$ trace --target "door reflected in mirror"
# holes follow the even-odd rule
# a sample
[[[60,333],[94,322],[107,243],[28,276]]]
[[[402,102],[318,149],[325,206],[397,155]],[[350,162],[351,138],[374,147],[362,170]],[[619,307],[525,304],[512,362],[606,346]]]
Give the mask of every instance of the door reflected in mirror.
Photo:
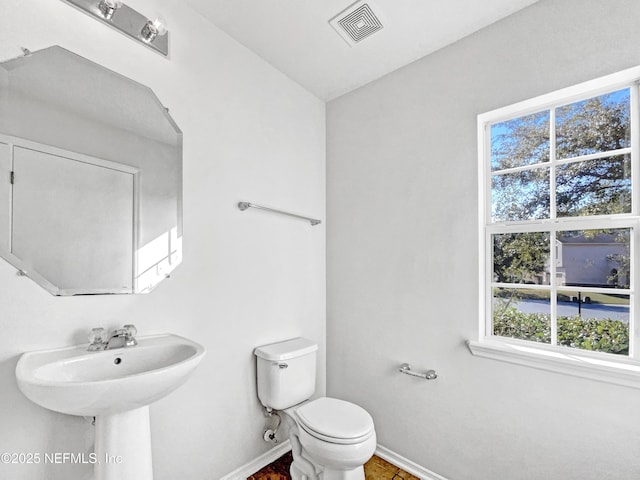
[[[182,260],[182,133],[151,89],[55,45],[19,58],[0,63],[0,256],[54,295],[146,293],[155,288]]]

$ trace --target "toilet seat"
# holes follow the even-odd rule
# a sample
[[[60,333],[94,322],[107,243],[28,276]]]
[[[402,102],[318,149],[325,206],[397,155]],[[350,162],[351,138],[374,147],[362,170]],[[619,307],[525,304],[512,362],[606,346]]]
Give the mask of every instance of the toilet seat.
[[[336,444],[355,444],[363,442],[370,438],[374,433],[373,419],[366,410],[357,405],[346,401],[328,397],[322,397],[305,404],[296,409],[295,414],[299,424],[309,435],[323,441]]]

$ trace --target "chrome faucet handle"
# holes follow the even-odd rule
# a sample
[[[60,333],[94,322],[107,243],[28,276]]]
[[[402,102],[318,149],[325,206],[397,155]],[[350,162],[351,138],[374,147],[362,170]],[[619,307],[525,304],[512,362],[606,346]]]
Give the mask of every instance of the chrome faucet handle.
[[[104,328],[93,328],[88,335],[88,339],[90,343],[89,350],[99,350],[103,349],[106,341],[106,332]]]
[[[137,331],[136,327],[132,324],[127,324],[123,326],[123,330],[125,330],[128,338],[132,338],[133,339],[137,333]]]
[[[106,333],[104,328],[93,328],[90,332],[88,336],[89,341],[91,344],[102,343],[106,338]]]
[[[125,346],[127,347],[136,346],[138,343],[135,337],[137,331],[136,327],[132,324],[124,325],[122,330],[125,335]]]

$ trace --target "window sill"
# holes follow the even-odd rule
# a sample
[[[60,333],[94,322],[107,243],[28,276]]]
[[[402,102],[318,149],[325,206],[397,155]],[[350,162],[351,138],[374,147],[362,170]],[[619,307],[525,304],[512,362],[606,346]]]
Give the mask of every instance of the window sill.
[[[479,341],[467,341],[467,345],[473,355],[558,373],[634,388],[640,389],[640,362],[626,359],[595,358],[589,355],[583,355],[567,348],[567,352],[557,349],[549,349],[539,346],[531,346],[513,342],[505,342],[486,339]]]

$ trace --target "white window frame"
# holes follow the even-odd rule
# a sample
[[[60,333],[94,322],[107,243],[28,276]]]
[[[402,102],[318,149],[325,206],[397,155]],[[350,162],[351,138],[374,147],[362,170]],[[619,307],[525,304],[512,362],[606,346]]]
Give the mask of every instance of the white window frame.
[[[479,257],[479,314],[478,337],[467,342],[469,348],[474,355],[560,373],[636,388],[640,388],[640,322],[637,318],[640,314],[638,293],[640,265],[640,114],[640,70],[639,66],[478,115],[478,125]],[[492,306],[488,295],[492,290],[492,253],[491,234],[515,231],[550,231],[553,239],[557,230],[581,230],[591,228],[632,228],[630,289],[623,291],[630,295],[629,327],[630,331],[630,352],[628,356],[589,351],[492,335]],[[551,109],[550,130],[551,151],[555,150],[555,133],[554,108],[630,87],[630,113],[631,147],[625,154],[631,154],[632,202],[631,214],[624,214],[575,219],[567,218],[555,219],[555,194],[551,192],[551,219],[522,222],[491,223],[491,153],[490,126],[494,124],[546,110]],[[552,274],[550,287],[568,291],[572,288],[556,285],[557,280]],[[551,265],[556,261],[556,250],[551,247]],[[555,327],[551,333],[555,343]],[[590,154],[578,158],[588,159]],[[556,161],[553,154],[550,163]],[[553,300],[550,308],[556,308]],[[599,158],[602,154],[592,155]]]

